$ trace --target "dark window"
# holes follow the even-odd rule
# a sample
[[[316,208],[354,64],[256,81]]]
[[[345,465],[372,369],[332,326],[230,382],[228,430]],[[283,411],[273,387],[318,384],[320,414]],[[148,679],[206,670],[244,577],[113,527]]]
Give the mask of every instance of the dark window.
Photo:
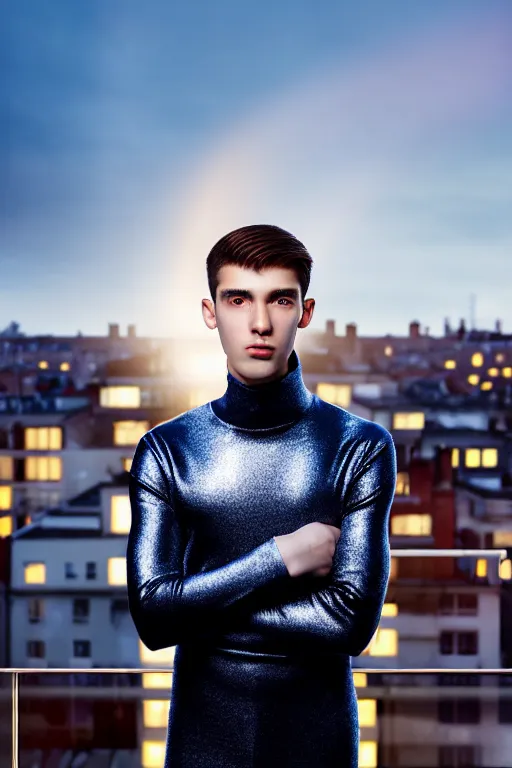
[[[73,623],[85,623],[89,621],[90,604],[89,599],[85,598],[77,598],[73,600]]]
[[[508,724],[512,723],[512,699],[508,698],[500,697],[498,700],[498,710],[499,714],[498,719],[499,722]]]
[[[90,658],[91,654],[91,645],[90,641],[86,640],[73,640],[73,653],[74,657],[79,658]]]
[[[480,760],[478,756],[479,748],[475,745],[445,745],[439,746],[438,759],[438,764],[440,768],[477,768],[480,764]]]
[[[40,640],[32,640],[27,642],[27,656],[30,658],[45,658],[45,643]]]
[[[439,614],[454,614],[455,597],[454,593],[441,593],[439,600]]]
[[[480,722],[480,700],[467,698],[455,699],[443,699],[438,700],[438,719],[440,723],[476,724]]]
[[[440,653],[444,655],[454,654],[454,633],[450,631],[442,631],[440,635],[439,648],[440,646]]]
[[[86,563],[86,579],[91,580],[96,579],[96,562],[92,561]]]
[[[464,655],[476,655],[478,652],[478,632],[459,632],[458,634],[457,653]]]
[[[76,578],[77,576],[75,569],[74,563],[70,562],[66,562],[65,565],[65,578],[68,579]]]
[[[458,593],[458,613],[461,615],[476,615],[478,611],[478,598],[477,594],[465,593]]]
[[[123,618],[129,611],[129,606],[127,598],[116,598],[111,601],[110,616],[111,622],[118,627]]]
[[[481,685],[481,676],[477,673],[473,674],[451,673],[442,673],[437,675],[437,682],[440,687],[467,686],[475,687]]]
[[[40,598],[31,598],[28,603],[28,611],[29,623],[37,623],[41,622],[44,617],[44,600]]]
[[[438,721],[441,723],[451,723],[455,722],[455,701],[451,699],[445,699],[443,698],[438,701]]]

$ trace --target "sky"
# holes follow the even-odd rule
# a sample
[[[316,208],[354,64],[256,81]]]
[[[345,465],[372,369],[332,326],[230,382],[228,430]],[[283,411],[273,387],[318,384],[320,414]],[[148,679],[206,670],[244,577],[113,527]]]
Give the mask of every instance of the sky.
[[[228,231],[247,224],[272,223],[289,230],[305,244],[314,260],[309,295],[317,300],[311,329],[322,329],[327,319],[335,319],[337,333],[354,321],[361,335],[406,334],[411,320],[441,336],[445,317],[456,327],[462,317],[472,326],[471,299],[477,328],[494,328],[496,319],[512,334],[512,4],[506,0],[453,0],[414,4],[410,0],[312,1],[240,3],[236,0],[173,2],[166,0],[51,0],[20,0],[2,6],[0,112],[0,331],[14,320],[25,334],[106,335],[109,323],[135,324],[138,336],[208,336],[201,314],[201,299],[209,297],[204,264],[210,248]]]

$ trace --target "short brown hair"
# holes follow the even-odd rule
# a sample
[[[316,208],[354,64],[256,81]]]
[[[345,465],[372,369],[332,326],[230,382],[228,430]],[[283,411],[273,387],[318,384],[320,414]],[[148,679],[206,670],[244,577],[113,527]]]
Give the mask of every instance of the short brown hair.
[[[206,260],[208,285],[214,303],[218,284],[218,272],[223,265],[236,265],[253,269],[258,272],[266,267],[280,267],[293,269],[296,273],[301,289],[302,303],[309,287],[311,270],[313,261],[305,246],[289,232],[274,225],[262,224],[242,227],[225,234],[213,247]]]

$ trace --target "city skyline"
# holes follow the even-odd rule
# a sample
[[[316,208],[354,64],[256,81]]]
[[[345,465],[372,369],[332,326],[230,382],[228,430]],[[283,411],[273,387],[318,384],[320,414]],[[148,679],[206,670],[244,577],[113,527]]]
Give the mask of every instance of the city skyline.
[[[416,319],[434,335],[442,335],[445,316],[455,328],[463,316],[469,323],[471,295],[476,295],[475,326],[492,329],[499,318],[506,334],[512,327],[508,287],[512,238],[512,101],[512,55],[506,45],[512,14],[509,3],[448,2],[437,8],[404,3],[326,4],[321,17],[311,3],[297,3],[293,12],[263,2],[254,12],[224,0],[213,9],[203,2],[184,9],[157,2],[145,9],[132,2],[73,6],[59,1],[50,9],[17,5],[4,11],[6,70],[0,103],[2,130],[1,161],[6,170],[1,242],[0,329],[16,320],[27,335],[106,335],[108,323],[135,324],[140,336],[206,335],[199,304],[208,295],[204,264],[209,249],[225,232],[248,223],[274,223],[293,232],[310,249],[314,264],[309,295],[317,299],[311,330],[321,330],[332,317],[340,334],[346,322],[356,322],[360,335],[407,334],[408,323]]]

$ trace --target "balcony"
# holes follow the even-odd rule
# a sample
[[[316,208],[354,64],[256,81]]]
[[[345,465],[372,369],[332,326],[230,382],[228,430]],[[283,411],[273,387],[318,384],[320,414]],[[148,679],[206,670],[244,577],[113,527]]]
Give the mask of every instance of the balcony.
[[[409,550],[391,550],[395,565],[379,627],[368,648],[352,660],[353,678],[357,694],[360,732],[359,768],[416,768],[477,766],[481,768],[512,767],[512,669],[501,668],[499,650],[500,561],[506,560],[506,550]],[[0,670],[0,765],[21,768],[159,768],[163,766],[173,671],[172,662],[167,666],[148,666],[133,668],[9,668]],[[428,559],[433,567],[430,579],[423,579],[421,593],[409,579],[397,579],[404,559]],[[454,580],[449,587],[439,564],[450,561],[470,565],[465,582],[456,567],[453,571]],[[401,661],[429,660],[426,643],[436,650],[436,664],[395,663]],[[386,632],[396,632],[401,647],[388,643]],[[470,639],[475,626],[483,635],[475,646]],[[480,568],[481,574],[477,583],[468,576]],[[483,575],[481,562],[487,564]]]

